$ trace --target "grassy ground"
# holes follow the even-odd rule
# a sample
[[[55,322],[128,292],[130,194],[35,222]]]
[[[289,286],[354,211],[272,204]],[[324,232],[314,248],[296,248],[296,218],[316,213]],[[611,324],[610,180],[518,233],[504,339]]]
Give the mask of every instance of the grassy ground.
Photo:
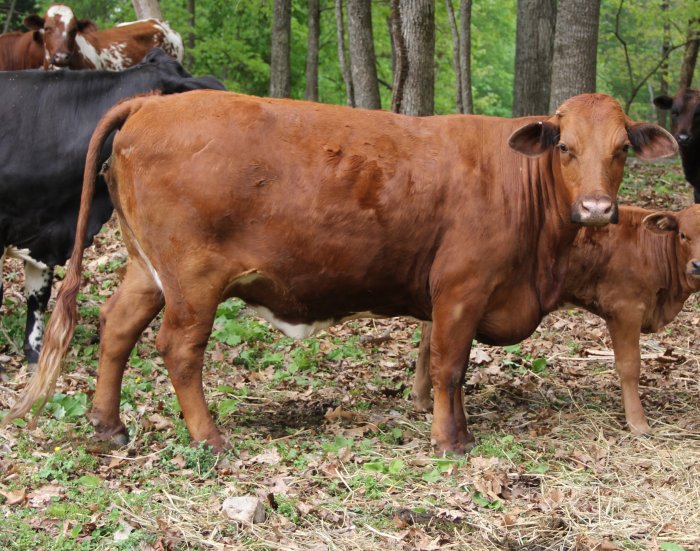
[[[466,388],[469,419],[480,444],[466,457],[435,458],[430,445],[430,415],[415,413],[408,398],[418,339],[417,324],[403,319],[352,322],[298,343],[279,335],[233,300],[221,306],[206,360],[206,390],[211,408],[233,445],[229,454],[215,456],[205,449],[191,447],[172,389],[153,343],[158,324],[147,331],[131,359],[122,390],[122,415],[133,438],[127,447],[111,450],[96,440],[84,414],[91,400],[97,363],[96,324],[99,305],[114,291],[124,257],[114,225],[109,225],[89,251],[86,272],[89,277],[79,301],[82,316],[67,367],[56,394],[33,431],[20,422],[0,431],[0,549],[474,549],[600,549],[700,550],[700,299],[692,296],[679,318],[661,333],[643,337],[643,401],[654,432],[649,437],[634,437],[625,429],[620,394],[604,322],[579,310],[559,311],[548,317],[533,337],[515,347],[492,348],[481,345]],[[5,271],[6,291],[0,328],[0,363],[6,370],[0,389],[0,407],[5,410],[28,379],[19,355],[24,309],[21,266],[10,263]],[[677,162],[629,166],[622,202],[677,209],[690,201]],[[220,513],[225,497],[246,494],[258,495],[266,505],[266,522],[241,527]]]

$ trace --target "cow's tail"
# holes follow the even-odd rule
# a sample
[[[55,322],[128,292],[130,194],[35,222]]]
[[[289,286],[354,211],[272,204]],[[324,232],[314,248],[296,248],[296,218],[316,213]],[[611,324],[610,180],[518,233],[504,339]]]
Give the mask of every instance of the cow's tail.
[[[77,317],[76,299],[81,283],[82,263],[90,212],[99,166],[100,153],[106,141],[113,131],[120,129],[129,117],[139,109],[148,98],[143,96],[119,103],[105,114],[98,124],[90,140],[86,161],[74,247],[64,281],[59,292],[54,310],[46,329],[44,342],[38,362],[37,369],[21,395],[1,422],[0,427],[17,418],[24,417],[37,401],[41,401],[34,418],[33,423],[48,399],[52,396],[61,367],[74,333]]]

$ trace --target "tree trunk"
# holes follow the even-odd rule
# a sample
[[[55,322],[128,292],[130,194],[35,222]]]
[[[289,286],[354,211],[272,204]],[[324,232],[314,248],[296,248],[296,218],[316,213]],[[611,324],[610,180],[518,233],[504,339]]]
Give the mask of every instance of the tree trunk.
[[[391,18],[390,25],[391,29],[392,57],[393,80],[392,91],[392,112],[398,113],[402,112],[401,109],[407,74],[407,58],[406,45],[403,36],[401,20],[401,11],[400,0],[392,0],[391,5]]]
[[[402,35],[405,43],[407,56],[407,72],[401,107],[401,113],[415,115],[431,115],[434,111],[434,90],[435,10],[434,0],[400,0],[400,16]]]
[[[473,113],[473,100],[472,89],[471,66],[471,22],[472,0],[461,0],[460,5],[460,68],[461,72],[460,79],[460,84],[462,95],[462,100],[463,112],[467,114]]]
[[[158,0],[132,0],[132,1],[138,20],[151,18],[161,20],[162,16]]]
[[[697,60],[700,43],[700,19],[691,19],[688,23],[687,41],[681,68],[680,80],[679,84],[681,88],[685,87],[689,88],[692,87],[693,76]]]
[[[515,66],[513,104],[512,115],[516,117],[549,113],[549,105],[554,37],[556,18],[556,0],[518,0]]]
[[[353,82],[351,72],[347,61],[345,47],[345,33],[343,11],[343,4],[342,0],[335,0],[336,23],[337,31],[337,43],[339,63],[342,76],[345,84],[347,104],[353,107],[355,106]]]
[[[372,27],[371,0],[348,0],[347,8],[348,20],[348,37],[350,64],[353,85],[355,105],[357,107],[371,109],[380,109],[381,105],[379,93]]]
[[[191,69],[194,65],[195,32],[195,0],[187,0],[187,10],[189,15],[188,20],[187,49],[185,56],[185,65]]]
[[[16,0],[12,0],[8,9],[8,13],[7,16],[2,33],[7,33],[10,27],[11,21],[14,15],[14,12],[16,4]]]
[[[663,60],[659,70],[659,95],[669,95],[669,89],[668,82],[669,70],[668,56],[670,52],[671,33],[670,22],[667,15],[669,8],[669,0],[662,0],[661,9],[664,13],[663,36],[661,52]],[[657,123],[667,129],[668,110],[657,109]]]
[[[452,0],[445,0],[452,37],[453,53],[453,68],[455,76],[455,87],[456,109],[458,113],[464,113],[462,101],[461,76],[460,43],[460,38],[455,15],[454,9],[452,4]]]
[[[559,3],[556,22],[553,59],[551,93],[549,111],[553,112],[563,102],[574,95],[595,91],[596,81],[596,59],[600,4],[600,0],[568,0]]]
[[[290,55],[291,31],[291,0],[274,0],[271,46],[270,79],[269,96],[278,98],[289,97],[291,82]]]
[[[305,99],[311,101],[318,101],[318,70],[319,48],[320,26],[320,9],[319,0],[308,0],[308,35],[306,59],[306,78]]]

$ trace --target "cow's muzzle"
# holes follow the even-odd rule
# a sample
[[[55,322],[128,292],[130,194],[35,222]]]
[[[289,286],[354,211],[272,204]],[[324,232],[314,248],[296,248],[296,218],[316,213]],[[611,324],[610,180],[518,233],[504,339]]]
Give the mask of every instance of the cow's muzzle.
[[[586,197],[576,201],[572,207],[571,221],[574,223],[589,226],[603,226],[611,223],[616,224],[619,217],[617,203],[607,196],[600,197]]]
[[[700,260],[692,260],[688,262],[687,269],[687,274],[694,278],[700,279]]]
[[[689,143],[692,139],[692,135],[689,132],[683,131],[675,135],[676,141],[677,141],[679,145],[685,145]]]
[[[57,67],[63,67],[67,66],[70,60],[71,56],[68,52],[56,52],[51,59],[51,64]]]

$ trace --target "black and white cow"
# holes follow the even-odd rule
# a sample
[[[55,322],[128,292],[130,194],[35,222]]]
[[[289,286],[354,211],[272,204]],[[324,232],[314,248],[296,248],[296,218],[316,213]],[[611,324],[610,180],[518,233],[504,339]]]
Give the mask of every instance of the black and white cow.
[[[43,334],[43,316],[50,296],[53,268],[64,263],[72,252],[85,158],[90,137],[98,121],[109,108],[124,98],[157,90],[166,94],[206,88],[223,89],[223,85],[212,77],[194,78],[185,71],[179,63],[161,50],[155,49],[149,52],[141,64],[121,72],[101,71],[62,71],[56,72],[34,71],[0,72],[0,87],[2,94],[0,105],[0,126],[4,138],[0,148],[0,259],[15,257],[25,261],[25,288],[28,304],[24,351],[30,364],[37,362]],[[103,182],[97,190],[91,213],[89,231],[90,241],[111,215],[112,207],[106,187]],[[102,152],[103,161],[107,159],[111,151],[111,139]]]

